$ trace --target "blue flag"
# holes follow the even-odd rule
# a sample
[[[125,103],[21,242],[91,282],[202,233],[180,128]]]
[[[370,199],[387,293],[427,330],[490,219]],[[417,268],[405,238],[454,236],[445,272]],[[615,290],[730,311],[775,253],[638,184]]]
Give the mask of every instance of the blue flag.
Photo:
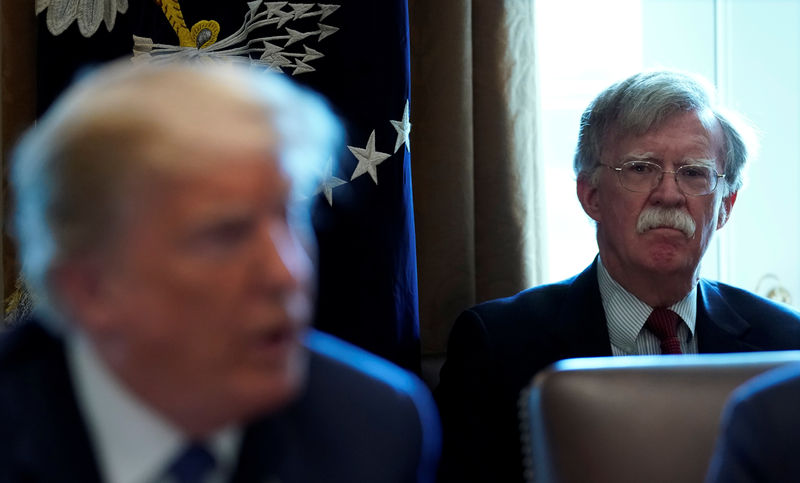
[[[122,56],[153,57],[162,55],[247,57],[254,64],[279,71],[325,95],[343,121],[347,131],[347,147],[331,165],[314,202],[314,221],[319,243],[319,291],[316,326],[419,373],[420,355],[415,241],[410,165],[408,1],[404,0],[333,0],[334,4],[251,1],[183,0],[142,1],[138,2],[90,2],[73,9],[51,9],[43,3],[39,13],[39,113],[43,111],[82,66]]]
[[[339,336],[411,370],[419,371],[420,355],[416,258],[410,160],[409,94],[410,90],[407,0],[342,0],[342,7],[329,17],[329,23],[340,29],[330,37],[331,46],[319,64],[320,77],[308,76],[308,83],[327,96],[345,121],[348,134],[348,150],[323,184],[323,190],[315,208],[315,223],[320,249],[320,284],[316,326]]]

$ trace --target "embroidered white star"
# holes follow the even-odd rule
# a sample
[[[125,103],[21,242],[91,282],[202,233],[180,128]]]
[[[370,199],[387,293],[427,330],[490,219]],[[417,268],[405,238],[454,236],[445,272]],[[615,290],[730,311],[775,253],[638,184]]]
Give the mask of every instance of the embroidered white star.
[[[411,128],[411,124],[409,121],[409,102],[407,99],[405,106],[402,121],[390,121],[397,132],[397,136],[394,151],[396,154],[401,145],[405,144],[410,153],[410,141],[409,137]]]
[[[332,206],[332,194],[333,188],[346,184],[348,182],[332,175],[333,166],[333,159],[331,156],[328,161],[325,175],[315,194],[322,192],[327,200],[330,206]]]
[[[378,183],[377,172],[377,165],[381,163],[392,155],[390,154],[379,152],[375,150],[375,130],[373,130],[370,135],[365,148],[360,148],[349,146],[347,147],[358,160],[358,164],[355,169],[351,177],[352,180],[368,172],[377,186]]]

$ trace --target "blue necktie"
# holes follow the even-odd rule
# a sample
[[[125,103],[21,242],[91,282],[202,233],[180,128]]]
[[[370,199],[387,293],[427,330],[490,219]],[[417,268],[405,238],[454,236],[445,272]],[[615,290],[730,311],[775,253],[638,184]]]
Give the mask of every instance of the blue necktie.
[[[213,469],[215,465],[215,458],[208,450],[205,445],[197,443],[193,443],[187,446],[181,454],[173,461],[168,470],[168,475],[177,483],[201,483]]]

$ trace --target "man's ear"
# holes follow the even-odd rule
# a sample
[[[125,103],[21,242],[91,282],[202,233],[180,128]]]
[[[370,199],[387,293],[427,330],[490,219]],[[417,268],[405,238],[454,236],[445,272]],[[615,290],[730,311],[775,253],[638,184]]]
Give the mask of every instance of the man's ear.
[[[90,333],[94,333],[108,329],[111,318],[108,310],[110,306],[105,289],[106,285],[101,271],[97,265],[88,260],[67,261],[54,268],[50,274],[49,281],[54,288],[53,292],[58,298],[57,302],[70,320],[81,328]]]
[[[598,189],[588,176],[579,175],[577,182],[577,195],[582,207],[587,214],[590,217],[597,222],[600,222],[600,211],[599,194]]]
[[[718,215],[717,230],[723,227],[726,223],[730,217],[730,213],[735,203],[739,191],[737,191],[730,194],[726,197],[722,199],[722,203]]]

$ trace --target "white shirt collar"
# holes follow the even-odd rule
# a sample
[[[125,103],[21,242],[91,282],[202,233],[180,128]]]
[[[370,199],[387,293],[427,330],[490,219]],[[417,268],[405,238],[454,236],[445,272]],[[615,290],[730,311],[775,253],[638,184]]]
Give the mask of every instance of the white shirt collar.
[[[598,282],[607,321],[609,336],[611,344],[629,353],[635,353],[636,340],[653,308],[648,305],[629,292],[614,279],[604,266],[600,257],[598,255]],[[692,289],[683,299],[669,307],[682,318],[689,330],[692,338],[695,334],[697,301],[697,285],[695,284]]]
[[[186,445],[188,441],[181,431],[126,388],[114,375],[100,358],[85,335],[76,330],[66,337],[67,361],[74,382],[77,401],[85,419],[99,469],[104,481],[111,483],[150,483],[159,481],[165,469]],[[216,457],[217,467],[211,481],[227,479],[234,469],[242,436],[241,428],[232,426],[219,431],[209,439],[209,449]]]

